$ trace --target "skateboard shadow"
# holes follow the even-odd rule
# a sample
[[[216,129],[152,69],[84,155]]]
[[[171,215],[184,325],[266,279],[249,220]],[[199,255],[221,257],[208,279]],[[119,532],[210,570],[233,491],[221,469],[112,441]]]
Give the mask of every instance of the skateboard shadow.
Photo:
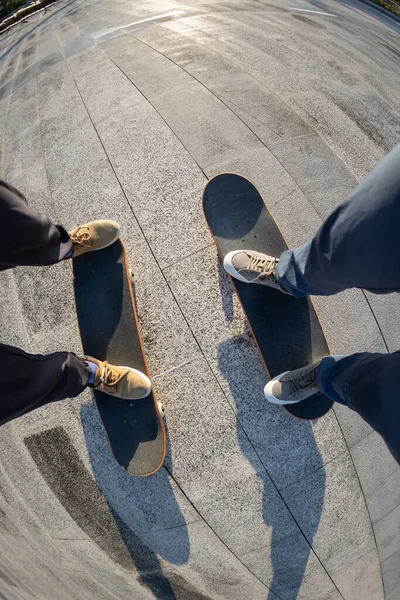
[[[296,600],[305,574],[314,535],[317,531],[323,508],[326,478],[321,456],[315,440],[311,423],[295,419],[280,407],[272,405],[265,400],[263,390],[267,378],[264,365],[245,319],[242,334],[218,344],[218,370],[226,382],[222,384],[227,395],[233,399],[237,407],[238,439],[243,453],[255,469],[263,487],[262,513],[264,522],[272,528],[271,547],[265,549],[262,557],[263,548],[244,557],[245,563],[271,590],[267,600],[275,599],[276,595],[287,600]],[[305,524],[300,518],[299,528],[303,527],[305,532],[292,533],[296,526],[295,521],[289,534],[281,524],[288,521],[281,516],[288,511],[283,502],[278,501],[275,493],[271,496],[271,481],[278,492],[284,491],[283,496],[289,499],[288,506],[290,512],[291,496],[295,501],[295,507],[312,504],[314,521]],[[234,316],[233,289],[228,277],[220,267],[219,281],[226,320],[232,321]],[[307,475],[312,472],[312,483],[307,483]]]
[[[163,467],[155,474],[149,477],[133,477],[122,470],[112,456],[103,428],[100,424],[94,402],[81,407],[81,419],[89,456],[96,483],[107,504],[116,526],[118,533],[107,545],[113,547],[110,557],[120,564],[114,548],[118,546],[123,557],[122,567],[137,571],[137,580],[149,590],[159,600],[178,600],[183,590],[189,590],[192,586],[168,565],[162,565],[162,559],[173,565],[182,565],[188,562],[190,551],[189,536],[184,516],[177,501],[169,479],[167,470]],[[103,532],[103,536],[111,535],[111,532]],[[105,542],[98,540],[100,547]]]

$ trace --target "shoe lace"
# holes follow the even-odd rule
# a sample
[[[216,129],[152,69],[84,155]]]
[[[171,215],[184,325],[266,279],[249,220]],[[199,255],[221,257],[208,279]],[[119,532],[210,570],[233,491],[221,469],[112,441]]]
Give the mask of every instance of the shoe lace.
[[[100,375],[100,380],[102,384],[108,387],[114,388],[119,378],[119,375],[117,371],[111,367],[109,363],[105,361],[102,368]]]
[[[290,382],[294,392],[296,393],[304,389],[309,387],[313,388],[317,388],[316,375],[317,367],[297,377]]]
[[[273,276],[275,281],[275,270],[277,261],[275,257],[273,260],[266,259],[256,255],[252,255],[250,260],[249,269],[250,270],[258,273],[255,280]]]
[[[73,243],[88,247],[92,246],[91,236],[90,235],[89,228],[85,226],[79,226],[75,230],[71,232],[70,237]]]

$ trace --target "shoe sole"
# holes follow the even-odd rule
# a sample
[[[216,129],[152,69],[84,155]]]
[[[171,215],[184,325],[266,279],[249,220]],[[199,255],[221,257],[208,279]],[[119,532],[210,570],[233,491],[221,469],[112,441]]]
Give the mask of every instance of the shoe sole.
[[[301,402],[301,400],[293,401],[287,401],[276,398],[273,394],[272,390],[276,381],[279,381],[281,377],[285,375],[291,371],[287,371],[275,377],[268,382],[264,388],[264,394],[267,400],[271,403],[282,406],[296,403]]]
[[[91,250],[93,252],[101,250],[110,246],[118,239],[119,239],[121,232],[119,224],[117,222],[113,221],[110,220],[109,222],[114,224],[117,228],[118,231],[117,232],[116,236],[107,244],[98,248]]]
[[[233,257],[237,254],[238,251],[230,251],[225,257],[223,262],[224,268],[232,277],[246,283],[251,283],[236,270],[233,265],[232,262]]]

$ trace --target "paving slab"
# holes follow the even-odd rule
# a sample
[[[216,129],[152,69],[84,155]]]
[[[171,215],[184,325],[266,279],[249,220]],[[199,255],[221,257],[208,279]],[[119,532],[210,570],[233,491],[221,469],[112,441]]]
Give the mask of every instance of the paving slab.
[[[400,531],[398,527],[400,516],[400,508],[396,507],[380,520],[374,523],[374,530],[375,534],[380,557],[382,562],[387,559],[400,550]]]
[[[377,432],[373,431],[368,436],[364,438],[352,447],[352,457],[361,480],[364,493],[367,501],[371,497],[387,482],[391,475],[397,471],[398,465],[396,461],[387,448],[382,438]]]
[[[256,345],[250,333],[241,307],[229,279],[219,262],[216,249],[212,246],[204,251],[195,254],[165,270],[165,276],[184,313],[187,320],[225,394],[235,409],[240,424],[246,432],[257,451],[258,456],[278,487],[286,486],[291,482],[302,478],[307,472],[320,467],[345,451],[344,441],[338,427],[333,414],[313,424],[295,420],[280,408],[266,404],[263,389],[268,378]],[[182,279],[182,272],[189,274]]]
[[[353,598],[356,600],[363,600],[367,598],[373,600],[383,600],[385,598],[382,587],[382,577],[379,559],[375,549],[373,551],[360,558],[332,574],[332,578],[335,584],[342,594],[344,598]]]
[[[395,600],[398,598],[400,590],[400,573],[398,568],[400,557],[400,553],[398,552],[382,563],[382,574],[385,587],[385,600]]]
[[[274,155],[287,170],[305,194],[321,219],[325,219],[337,205],[345,199],[347,195],[351,193],[358,183],[356,179],[328,145],[324,141],[319,135],[300,137],[287,141],[281,141],[269,144],[269,148]]]
[[[110,117],[98,125],[99,134],[107,153],[146,238],[154,251],[157,260],[161,268],[178,260],[183,256],[188,255],[205,246],[211,241],[202,213],[199,197],[206,180],[203,174],[191,157],[182,146],[179,141],[149,104],[143,100],[139,111],[124,110]]]
[[[309,545],[302,534],[298,533],[283,540],[272,543],[270,547],[266,547],[242,556],[241,559],[257,577],[272,589],[283,600],[330,600],[341,599],[342,597],[314,553],[310,549]]]
[[[201,213],[201,192],[207,177],[230,169],[248,176],[261,192],[292,247],[310,238],[323,219],[396,141],[399,133],[398,32],[368,5],[357,5],[357,10],[326,0],[322,11],[335,15],[294,14],[279,3],[192,0],[188,5],[168,1],[61,1],[1,35],[0,81],[1,175],[25,192],[31,206],[67,227],[106,216],[119,220],[135,278],[135,296],[154,389],[167,408],[168,448],[166,467],[150,479],[132,480],[114,462],[89,390],[78,398],[46,406],[0,429],[0,569],[12,580],[20,580],[19,589],[1,581],[0,593],[9,599],[106,600],[159,597],[184,600],[270,599],[293,600],[383,600],[380,566],[371,526],[373,521],[388,600],[398,599],[398,543],[400,471],[380,439],[353,413],[340,406],[315,424],[297,422],[277,407],[266,406],[261,393],[266,377],[258,353],[217,257]],[[46,269],[22,269],[1,273],[1,340],[37,352],[80,349],[69,263]],[[354,289],[335,297],[313,299],[333,353],[396,350],[397,296],[372,297]],[[158,21],[146,21],[97,38],[97,34],[160,15]],[[64,448],[57,463],[49,450],[52,441]],[[306,1],[303,8],[315,10],[317,5]]]
[[[63,61],[52,67],[46,72],[42,73],[38,78],[39,100],[41,119],[41,129],[44,142],[56,136],[58,140],[64,135],[73,133],[80,127],[87,117],[87,113],[72,76],[65,62]]]
[[[114,52],[110,43],[106,46],[106,51],[160,113],[203,170],[217,159],[227,159],[246,150],[255,150],[262,147],[261,143],[243,123],[237,119],[227,107],[189,75],[167,59],[145,45],[128,39],[125,51],[120,48]]]
[[[68,63],[91,118],[95,124],[114,113],[125,109],[134,112],[139,111],[143,98],[140,93],[114,63],[99,48],[95,47],[79,53],[69,60]]]
[[[315,552],[327,570],[331,574],[366,554],[370,551],[376,550],[372,529],[364,498],[358,483],[350,456],[347,453],[325,466],[325,479],[324,502],[322,512],[319,507],[321,501],[320,496],[320,488],[318,480],[318,472],[310,475],[306,478],[287,487],[281,492],[285,501]]]

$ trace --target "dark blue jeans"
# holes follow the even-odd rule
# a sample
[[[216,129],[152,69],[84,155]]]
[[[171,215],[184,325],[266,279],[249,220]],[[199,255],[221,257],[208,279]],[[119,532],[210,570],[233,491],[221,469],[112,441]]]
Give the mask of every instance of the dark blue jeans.
[[[378,294],[400,292],[400,144],[384,158],[345,200],[331,214],[317,232],[313,239],[300,247],[283,253],[277,266],[277,281],[294,296],[299,297],[307,295],[331,295],[350,288],[362,288]],[[346,405],[357,412],[383,437],[396,460],[400,463],[400,351],[391,354],[371,353],[358,353],[353,355],[324,357],[318,370],[317,382],[320,390],[335,401]]]

